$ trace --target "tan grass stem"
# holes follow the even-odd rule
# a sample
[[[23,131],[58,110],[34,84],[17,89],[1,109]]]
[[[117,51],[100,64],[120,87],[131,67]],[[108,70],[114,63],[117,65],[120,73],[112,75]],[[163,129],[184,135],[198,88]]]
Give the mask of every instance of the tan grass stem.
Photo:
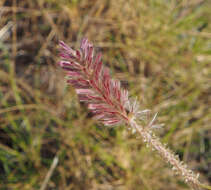
[[[139,125],[132,119],[131,118],[130,123],[131,127],[136,129],[136,130],[141,136],[146,145],[151,147],[151,149],[156,151],[161,157],[163,159],[169,164],[171,165],[173,170],[176,174],[181,176],[187,184],[188,183],[193,189],[197,190],[201,188],[198,188],[201,186],[199,181],[198,179],[198,175],[194,174],[193,171],[187,168],[186,164],[185,164],[179,160],[177,156],[164,145],[161,143],[159,138],[154,135],[150,128]]]

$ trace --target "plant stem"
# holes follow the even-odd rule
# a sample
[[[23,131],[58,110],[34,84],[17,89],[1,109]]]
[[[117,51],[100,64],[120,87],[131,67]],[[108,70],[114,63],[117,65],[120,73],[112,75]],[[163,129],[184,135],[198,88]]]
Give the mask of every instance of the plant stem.
[[[132,127],[137,130],[142,137],[142,138],[145,143],[153,149],[151,150],[156,150],[161,157],[168,163],[171,165],[176,174],[180,175],[185,182],[186,183],[195,190],[198,190],[200,186],[202,187],[198,179],[198,176],[194,174],[191,170],[187,169],[187,166],[180,161],[179,158],[164,145],[160,142],[159,138],[155,136],[152,132],[152,130],[146,127],[139,125],[132,119],[129,122],[131,126]]]

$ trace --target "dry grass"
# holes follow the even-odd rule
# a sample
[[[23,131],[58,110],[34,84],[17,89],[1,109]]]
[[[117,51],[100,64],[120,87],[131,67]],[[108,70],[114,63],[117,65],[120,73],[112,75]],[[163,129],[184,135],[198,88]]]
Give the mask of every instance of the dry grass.
[[[58,39],[63,40],[73,46],[78,46],[81,38],[85,36],[95,43],[99,50],[104,52],[104,62],[111,68],[112,72],[133,95],[137,95],[143,107],[152,109],[154,112],[159,111],[159,121],[166,124],[163,130],[156,133],[195,171],[200,173],[200,180],[208,184],[211,179],[210,167],[211,155],[210,98],[209,94],[211,90],[209,77],[211,70],[210,64],[211,60],[211,17],[210,13],[211,5],[207,0],[178,1],[146,0],[133,0],[129,1],[119,0],[112,1],[104,0],[33,0],[0,0],[0,133],[0,189],[4,190],[9,189],[40,189],[52,165],[53,160],[58,157],[59,161],[53,170],[45,189],[73,189],[124,190],[128,189],[153,190],[184,190],[189,188],[178,178],[173,176],[171,170],[164,164],[160,158],[143,146],[142,141],[129,133],[124,127],[108,128],[96,124],[90,117],[85,107],[78,102],[74,89],[64,84],[62,71],[56,66],[57,59]]]

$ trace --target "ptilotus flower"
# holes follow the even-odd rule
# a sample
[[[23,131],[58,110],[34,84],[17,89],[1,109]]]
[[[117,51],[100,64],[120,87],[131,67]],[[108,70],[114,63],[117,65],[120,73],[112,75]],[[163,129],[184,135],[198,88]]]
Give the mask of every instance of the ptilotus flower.
[[[107,67],[103,66],[101,53],[95,53],[93,45],[89,43],[87,39],[83,39],[79,50],[74,50],[63,42],[60,42],[60,56],[62,59],[58,64],[66,71],[67,77],[67,82],[75,88],[79,98],[79,100],[84,102],[88,105],[88,109],[93,113],[95,119],[107,126],[111,126],[115,125],[124,124],[134,131],[140,134],[144,142],[159,154],[165,161],[171,165],[176,174],[180,175],[184,180],[187,183],[194,189],[198,189],[200,185],[198,178],[191,170],[187,169],[186,165],[181,162],[176,155],[169,150],[165,145],[161,144],[160,140],[154,134],[152,130],[156,126],[154,123],[156,116],[148,123],[144,125],[138,121],[145,120],[145,117],[149,110],[140,110],[140,107],[136,100],[129,99],[128,91],[121,88],[120,81],[112,79],[112,78]]]

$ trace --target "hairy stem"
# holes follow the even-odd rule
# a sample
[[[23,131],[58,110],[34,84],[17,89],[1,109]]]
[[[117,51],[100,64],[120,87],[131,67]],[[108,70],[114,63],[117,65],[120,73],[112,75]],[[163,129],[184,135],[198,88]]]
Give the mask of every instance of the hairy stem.
[[[171,165],[176,174],[181,176],[187,184],[188,183],[193,189],[197,190],[199,189],[200,183],[198,179],[198,176],[194,174],[191,170],[187,169],[187,166],[180,161],[176,155],[172,152],[164,145],[160,142],[159,138],[158,138],[153,134],[151,130],[146,127],[146,128],[139,125],[133,120],[131,119],[129,123],[131,126],[132,127],[138,131],[142,138],[145,143],[153,149],[151,150],[156,150],[159,155],[169,164]]]

